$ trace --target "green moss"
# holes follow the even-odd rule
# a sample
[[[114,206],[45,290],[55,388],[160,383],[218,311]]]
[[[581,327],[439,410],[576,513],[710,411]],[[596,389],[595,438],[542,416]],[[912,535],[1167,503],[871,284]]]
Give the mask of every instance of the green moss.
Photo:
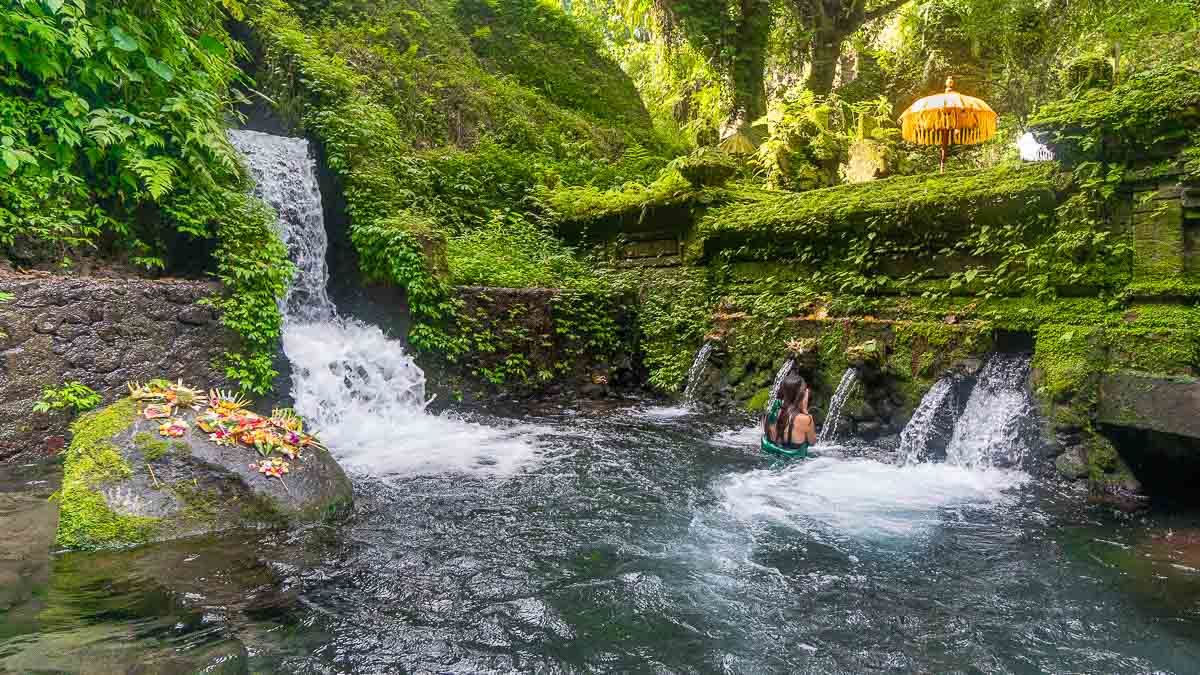
[[[1131,325],[1107,330],[1105,336],[1110,351],[1109,360],[1114,366],[1156,374],[1177,375],[1188,375],[1194,373],[1200,364],[1200,343],[1196,332],[1192,329],[1169,329]]]
[[[924,389],[956,360],[985,353],[989,350],[992,323],[980,321],[968,321],[952,324],[941,322],[917,322],[903,321],[893,325],[893,339],[886,362],[887,370],[903,379],[922,382]]]
[[[615,63],[606,58],[591,38],[557,7],[537,0],[457,0],[455,13],[463,33],[469,35],[472,50],[482,59],[560,106],[589,114],[599,119],[650,126],[649,116],[633,83]]]
[[[671,167],[680,173],[692,186],[699,188],[710,186],[722,186],[742,168],[741,163],[734,157],[715,148],[706,147],[697,150],[690,154],[672,161]]]
[[[1102,491],[1111,486],[1117,486],[1134,478],[1132,472],[1119,455],[1114,445],[1101,434],[1089,432],[1087,447],[1088,471],[1089,483],[1094,491]]]
[[[159,459],[167,453],[169,449],[169,445],[167,441],[148,432],[138,432],[133,439],[135,448],[139,450],[147,461],[154,461]]]
[[[414,0],[367,4],[338,0],[320,6],[271,0],[248,8],[250,22],[263,51],[257,80],[289,123],[322,142],[326,163],[342,187],[352,240],[367,279],[404,287],[414,323],[408,339],[415,348],[457,356],[465,347],[444,329],[457,310],[437,256],[430,254],[439,237],[464,234],[487,223],[499,212],[522,208],[537,185],[621,182],[631,176],[614,168],[642,166],[633,149],[657,148],[649,122],[624,75],[603,59],[589,37],[568,27],[560,10],[529,0],[464,1]],[[583,64],[586,77],[562,64]],[[560,86],[570,79],[576,88]]]
[[[214,489],[199,488],[192,481],[182,480],[170,486],[171,491],[183,505],[181,515],[183,519],[200,523],[215,524],[227,516],[231,517],[236,516],[237,524],[250,523],[277,525],[285,523],[287,519],[269,497],[250,493],[228,495]]]
[[[1052,216],[1063,181],[1054,162],[961,172],[929,176],[907,176],[798,193],[764,194],[708,211],[699,222],[688,253],[691,259],[709,259],[722,251],[737,250],[737,259],[800,259],[812,264],[844,256],[849,249],[844,243],[869,237],[878,247],[894,242],[898,250],[914,250],[914,244],[933,251],[980,228],[1040,222]]]
[[[1038,327],[1033,364],[1041,373],[1040,384],[1037,391],[1043,400],[1054,403],[1065,403],[1077,396],[1081,396],[1081,404],[1085,406],[1094,402],[1096,378],[1105,366],[1105,356],[1100,340],[1102,333],[1096,327],[1058,324],[1049,324]]]
[[[125,545],[145,542],[153,535],[158,525],[158,519],[120,515],[113,511],[98,489],[104,485],[122,481],[132,476],[132,470],[111,442],[113,436],[130,427],[136,419],[137,407],[133,400],[126,398],[108,407],[83,416],[72,425],[73,440],[67,451],[62,486],[57,495],[61,507],[56,542],[61,547],[86,549]]]
[[[592,186],[564,187],[555,189],[543,188],[538,191],[539,202],[557,224],[560,232],[573,237],[589,234],[613,235],[620,231],[621,227],[641,222],[646,213],[652,210],[673,207],[689,207],[693,204],[701,204],[723,199],[723,194],[718,190],[697,190],[677,171],[669,170],[663,172],[656,180],[648,184],[630,182],[615,190],[606,190]]]
[[[1111,161],[1147,154],[1151,156],[1163,146],[1170,147],[1172,140],[1183,141],[1194,126],[1200,99],[1200,68],[1192,65],[1164,67],[1137,74],[1113,89],[1093,88],[1080,91],[1070,98],[1043,106],[1030,120],[1030,128],[1045,141],[1049,141],[1059,157],[1072,161],[1080,159],[1104,159]]]

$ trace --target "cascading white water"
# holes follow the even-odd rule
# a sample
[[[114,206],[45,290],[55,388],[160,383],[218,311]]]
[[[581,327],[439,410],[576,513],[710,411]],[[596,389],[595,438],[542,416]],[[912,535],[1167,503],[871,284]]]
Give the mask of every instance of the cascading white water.
[[[230,141],[246,160],[256,183],[255,194],[272,206],[277,212],[281,237],[288,250],[289,257],[297,268],[297,272],[280,306],[285,321],[317,322],[334,320],[336,310],[326,291],[329,276],[325,258],[328,242],[324,226],[321,197],[313,160],[308,157],[308,141],[248,131],[230,130]]]
[[[948,432],[953,429],[957,413],[955,402],[955,380],[950,377],[943,377],[923,396],[918,407],[901,433],[898,454],[902,465],[913,465],[926,461],[929,456],[929,445],[932,438],[939,433]]]
[[[947,449],[947,463],[968,468],[986,468],[995,466],[1018,467],[1027,453],[1023,429],[1033,412],[1033,404],[1024,385],[1029,373],[1029,358],[1022,356],[994,354],[984,366],[961,414],[955,424],[953,435]]]
[[[778,397],[778,393],[784,379],[791,371],[795,363],[795,358],[789,358],[781,367],[777,372],[769,394],[766,407],[769,412]]]
[[[855,368],[848,368],[844,373],[832,398],[826,418],[818,436],[817,445],[826,445],[836,440],[836,431],[845,402],[849,397],[857,380],[858,372]]]
[[[526,437],[534,428],[505,429],[470,424],[452,417],[426,414],[425,375],[398,341],[387,338],[379,328],[339,315],[325,290],[329,275],[326,264],[327,241],[314,159],[310,158],[307,141],[248,131],[230,131],[230,141],[243,154],[256,185],[255,193],[277,211],[281,234],[298,271],[280,307],[283,315],[283,349],[292,366],[293,394],[297,411],[312,425],[342,462],[373,472],[389,473],[428,469],[501,472],[514,471],[536,453],[536,446]]]
[[[714,348],[714,343],[710,341],[706,341],[697,353],[691,366],[687,374],[687,378],[683,396],[685,404],[691,404],[695,402],[695,398],[699,384],[709,357]]]

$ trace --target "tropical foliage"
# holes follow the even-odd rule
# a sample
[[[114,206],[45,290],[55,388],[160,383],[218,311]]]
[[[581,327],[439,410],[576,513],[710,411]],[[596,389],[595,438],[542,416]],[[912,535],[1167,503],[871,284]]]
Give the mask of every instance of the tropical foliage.
[[[243,351],[231,354],[230,373],[247,387],[264,391],[274,374],[269,365],[280,318],[274,304],[290,271],[267,212],[252,203],[238,158],[225,136],[226,121],[239,97],[236,86],[247,82],[236,62],[246,50],[225,31],[223,21],[243,16],[238,0],[133,0],[14,0],[0,14],[0,144],[0,245],[25,264],[57,261],[68,265],[74,256],[95,252],[149,271],[189,267],[213,239],[226,257],[217,274],[227,286],[224,321],[244,338]]]

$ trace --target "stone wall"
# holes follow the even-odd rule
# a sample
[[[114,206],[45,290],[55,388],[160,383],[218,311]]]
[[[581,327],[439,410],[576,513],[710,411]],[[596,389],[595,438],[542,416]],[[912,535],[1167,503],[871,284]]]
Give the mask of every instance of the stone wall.
[[[218,290],[214,284],[200,281],[70,277],[0,272],[0,291],[14,296],[0,307],[0,461],[61,448],[69,417],[66,413],[36,414],[31,410],[45,388],[76,380],[103,394],[106,404],[125,392],[127,381],[157,378],[183,379],[195,385],[227,386],[222,370],[214,365],[223,353],[236,344],[236,337],[221,326],[213,310],[197,302]]]

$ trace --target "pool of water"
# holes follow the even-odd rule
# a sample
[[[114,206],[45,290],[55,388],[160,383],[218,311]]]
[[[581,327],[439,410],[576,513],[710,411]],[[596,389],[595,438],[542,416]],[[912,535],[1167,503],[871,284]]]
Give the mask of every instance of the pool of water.
[[[455,443],[476,443],[413,457],[400,429],[393,447],[347,456],[358,494],[355,512],[348,522],[295,532],[255,532],[112,552],[59,554],[14,581],[25,589],[0,618],[0,672],[104,670],[135,662],[155,673],[203,667],[213,672],[803,672],[1194,672],[1200,649],[1200,518],[1190,514],[1117,515],[1084,504],[1082,496],[1018,471],[970,470],[942,465],[895,466],[886,451],[861,447],[830,448],[818,460],[776,465],[757,454],[748,420],[634,405],[472,418],[496,433],[453,436]],[[39,478],[25,474],[8,482],[24,486]]]

